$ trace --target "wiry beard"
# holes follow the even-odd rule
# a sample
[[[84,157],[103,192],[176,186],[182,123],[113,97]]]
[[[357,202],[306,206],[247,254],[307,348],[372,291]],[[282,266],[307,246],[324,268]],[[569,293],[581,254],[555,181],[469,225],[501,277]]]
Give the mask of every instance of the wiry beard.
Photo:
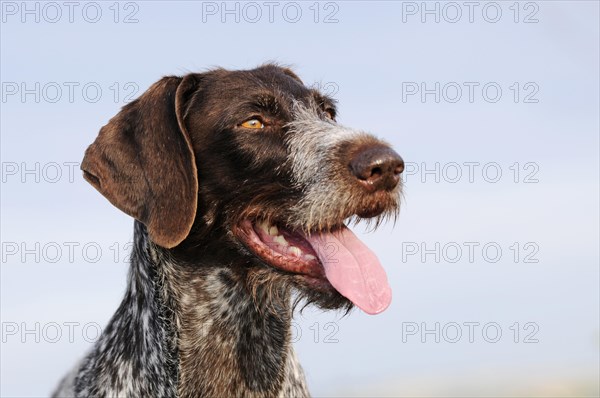
[[[279,316],[290,308],[290,314],[297,309],[301,311],[306,307],[312,304],[324,310],[340,310],[347,314],[354,306],[350,300],[343,296],[332,287],[328,289],[316,289],[308,285],[300,275],[291,275],[282,273],[260,263],[248,272],[247,282],[257,309]]]

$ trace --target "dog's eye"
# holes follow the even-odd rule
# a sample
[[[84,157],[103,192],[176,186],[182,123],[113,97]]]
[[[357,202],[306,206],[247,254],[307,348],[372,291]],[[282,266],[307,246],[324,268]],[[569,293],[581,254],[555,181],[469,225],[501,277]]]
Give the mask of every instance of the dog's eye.
[[[264,124],[261,120],[254,118],[253,118],[242,123],[240,126],[245,128],[254,129],[262,129],[266,126]]]

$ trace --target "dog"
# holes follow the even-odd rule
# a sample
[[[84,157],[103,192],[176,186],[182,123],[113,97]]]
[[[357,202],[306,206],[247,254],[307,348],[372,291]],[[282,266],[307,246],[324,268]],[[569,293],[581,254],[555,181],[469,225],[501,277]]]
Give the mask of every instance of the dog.
[[[386,143],[370,134],[337,124],[335,100],[306,85],[289,68],[267,63],[253,70],[230,71],[222,69],[163,78],[126,106],[101,129],[95,141],[87,148],[81,167],[85,179],[115,206],[135,219],[133,252],[125,297],[89,354],[61,382],[53,396],[102,397],[300,397],[309,396],[304,376],[291,344],[291,319],[298,303],[313,304],[323,309],[348,311],[355,305],[371,315],[382,312],[391,302],[391,292],[385,273],[375,255],[345,225],[351,221],[368,220],[377,224],[399,213],[403,159]]]

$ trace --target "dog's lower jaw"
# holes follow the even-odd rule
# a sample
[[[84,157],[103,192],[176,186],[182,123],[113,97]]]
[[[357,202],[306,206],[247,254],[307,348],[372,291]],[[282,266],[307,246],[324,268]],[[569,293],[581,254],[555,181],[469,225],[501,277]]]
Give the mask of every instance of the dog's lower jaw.
[[[253,397],[301,397],[309,395],[302,370],[297,360],[290,341],[291,308],[289,293],[275,294],[253,290],[247,284],[252,275],[240,276],[229,267],[206,264],[199,265],[178,263],[167,251],[152,244],[143,225],[136,221],[131,267],[126,295],[118,310],[105,329],[92,351],[82,362],[74,373],[75,377],[66,376],[53,396],[79,396],[110,397],[117,396],[212,397],[236,396]],[[256,299],[261,298],[272,297],[271,302]]]

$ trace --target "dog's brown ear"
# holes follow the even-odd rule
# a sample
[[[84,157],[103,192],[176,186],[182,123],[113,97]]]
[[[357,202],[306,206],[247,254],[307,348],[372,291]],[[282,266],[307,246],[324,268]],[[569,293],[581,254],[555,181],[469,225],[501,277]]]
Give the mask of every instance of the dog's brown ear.
[[[190,139],[183,120],[187,102],[198,84],[193,74],[184,78],[166,77],[153,85],[139,98],[126,106],[101,129],[97,139],[87,148],[81,167],[85,178],[116,207],[145,224],[153,242],[166,248],[177,246],[189,233],[195,218],[197,206],[198,185],[195,158]]]

